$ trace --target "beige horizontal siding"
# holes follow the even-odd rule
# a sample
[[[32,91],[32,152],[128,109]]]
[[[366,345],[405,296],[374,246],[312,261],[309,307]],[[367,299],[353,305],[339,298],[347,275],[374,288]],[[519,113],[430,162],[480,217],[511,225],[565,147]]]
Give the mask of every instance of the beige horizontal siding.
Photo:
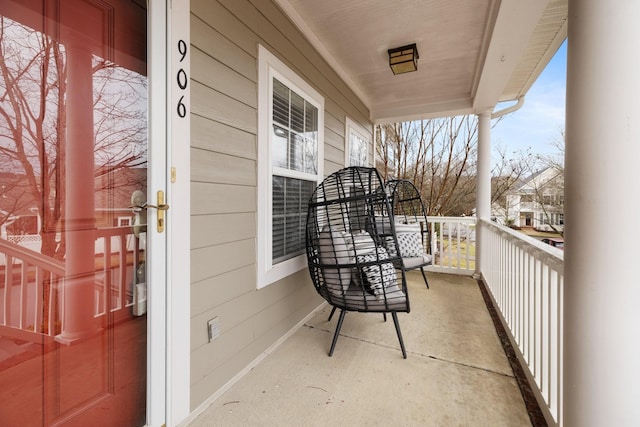
[[[256,160],[257,158],[256,150],[257,146],[255,133],[247,132],[237,128],[196,115],[191,115],[191,147],[198,148],[249,159]]]
[[[191,278],[193,283],[209,278],[240,267],[253,264],[255,260],[255,241],[252,239],[249,239],[191,250]]]
[[[257,82],[258,76],[255,54],[251,55],[248,51],[242,49],[234,39],[228,38],[210,26],[215,24],[211,22],[208,24],[196,16],[192,14],[191,27],[192,42],[195,47],[231,69],[252,81]],[[213,3],[211,7],[217,7]],[[192,7],[193,5],[198,2],[192,2]],[[252,53],[254,49],[249,49]]]
[[[256,212],[256,188],[234,185],[216,184],[192,182],[191,187],[191,211],[192,215],[241,212]]]
[[[251,264],[243,267],[225,272],[192,284],[191,289],[191,313],[193,317],[203,313],[219,305],[237,298],[244,294],[255,290],[255,265]]]
[[[203,182],[252,186],[256,186],[256,161],[210,151],[198,149],[191,149],[191,180],[195,182]]]
[[[244,240],[256,237],[256,214],[253,212],[239,212],[241,213],[220,214],[193,216],[191,220],[191,248],[196,249],[230,242],[238,240]]]
[[[325,175],[344,166],[345,116],[365,126],[370,126],[367,109],[277,7],[270,0],[191,0],[191,6],[191,235],[191,407],[197,407],[281,337],[322,302],[313,287],[306,269],[261,289],[256,290],[257,182],[257,126],[257,60],[258,44],[263,45],[325,97]],[[215,317],[219,319],[221,335],[209,344],[207,333],[207,321]]]
[[[228,95],[217,91],[194,81],[191,87],[191,112],[194,114],[255,134],[257,129],[256,108],[240,102]]]
[[[250,80],[241,74],[214,59],[198,49],[193,49],[191,56],[191,69],[193,70],[191,78],[202,85],[221,93],[225,93],[228,96],[242,103],[257,109],[257,88],[255,80]]]

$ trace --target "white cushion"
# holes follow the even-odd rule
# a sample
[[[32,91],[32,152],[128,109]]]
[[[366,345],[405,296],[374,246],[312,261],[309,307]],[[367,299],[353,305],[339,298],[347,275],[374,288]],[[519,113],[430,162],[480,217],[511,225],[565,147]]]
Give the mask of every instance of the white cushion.
[[[376,311],[383,312],[391,310],[400,311],[408,311],[407,299],[405,295],[395,282],[393,285],[384,289],[384,297],[380,298],[364,291],[362,287],[353,285],[346,291],[343,302],[346,307],[353,310],[370,311]]]
[[[432,259],[433,261],[432,255],[428,254],[421,254],[420,256],[412,257],[408,257],[402,258],[402,262],[405,269],[410,270],[421,266],[428,265],[432,264]]]
[[[324,265],[347,265],[351,263],[348,248],[344,239],[339,232],[325,228],[319,235],[319,252],[320,262]],[[331,268],[323,267],[322,269],[325,282],[329,291],[335,295],[341,296],[349,286],[351,279],[351,267],[341,268]]]
[[[355,258],[355,256],[367,254],[372,252],[375,250],[376,246],[370,234],[364,231],[353,233],[344,232],[343,235],[345,241],[351,257]]]
[[[395,222],[394,225],[396,233],[417,233],[421,232],[420,224],[418,223],[408,223]]]

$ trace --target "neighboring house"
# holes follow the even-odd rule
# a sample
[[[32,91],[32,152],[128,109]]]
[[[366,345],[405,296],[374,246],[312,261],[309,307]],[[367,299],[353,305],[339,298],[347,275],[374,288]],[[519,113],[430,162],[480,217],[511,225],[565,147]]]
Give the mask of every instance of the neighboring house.
[[[0,237],[16,243],[21,243],[29,247],[33,247],[34,239],[36,239],[40,225],[40,220],[37,206],[32,194],[24,184],[24,176],[16,174],[4,172],[0,172]]]
[[[564,171],[557,166],[550,166],[531,175],[506,194],[506,206],[501,208],[501,212],[496,211],[495,215],[506,219],[504,223],[519,227],[529,227],[541,231],[551,231],[562,232],[564,228]]]
[[[28,180],[22,175],[7,173],[1,173],[0,177],[3,181],[0,185],[0,234],[2,238],[35,250],[39,251],[40,234],[42,226],[42,217],[39,213],[38,205],[33,195],[35,189],[23,183]],[[146,167],[136,168],[123,167],[113,171],[100,172],[94,179],[95,183],[95,193],[86,196],[94,198],[95,214],[95,225],[98,228],[131,226],[134,216],[131,205],[132,193],[136,190],[142,190],[146,192]],[[51,205],[55,204],[52,199]]]

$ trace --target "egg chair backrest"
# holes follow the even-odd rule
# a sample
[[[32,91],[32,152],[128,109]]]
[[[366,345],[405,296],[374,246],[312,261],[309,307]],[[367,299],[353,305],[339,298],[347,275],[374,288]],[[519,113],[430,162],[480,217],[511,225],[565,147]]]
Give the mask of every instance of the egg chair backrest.
[[[396,224],[403,224],[410,225],[414,224],[419,227],[422,242],[425,246],[425,252],[431,254],[431,249],[430,232],[427,217],[427,212],[418,188],[410,181],[404,179],[388,180],[386,186],[390,201],[392,213]]]
[[[383,312],[410,311],[404,270],[395,267],[399,264],[397,239],[394,233],[389,201],[383,181],[375,168],[348,167],[330,175],[317,187],[309,202],[306,227],[306,244],[308,265],[312,280],[318,293],[335,307],[351,311]]]

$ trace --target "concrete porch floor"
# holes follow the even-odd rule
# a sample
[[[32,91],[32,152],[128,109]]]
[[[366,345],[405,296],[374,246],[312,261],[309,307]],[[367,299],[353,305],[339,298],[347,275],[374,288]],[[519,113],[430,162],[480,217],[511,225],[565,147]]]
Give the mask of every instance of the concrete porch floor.
[[[328,323],[330,307],[326,306],[315,315],[241,379],[232,386],[191,423],[188,427],[221,426],[375,426],[379,425],[408,426],[532,426],[531,420],[517,382],[477,283],[473,278],[441,274],[428,274],[430,289],[426,288],[419,272],[409,272],[408,277],[411,312],[398,314],[408,358],[403,360],[391,315],[385,323],[381,314],[347,313],[333,356],[327,357],[339,313]]]

